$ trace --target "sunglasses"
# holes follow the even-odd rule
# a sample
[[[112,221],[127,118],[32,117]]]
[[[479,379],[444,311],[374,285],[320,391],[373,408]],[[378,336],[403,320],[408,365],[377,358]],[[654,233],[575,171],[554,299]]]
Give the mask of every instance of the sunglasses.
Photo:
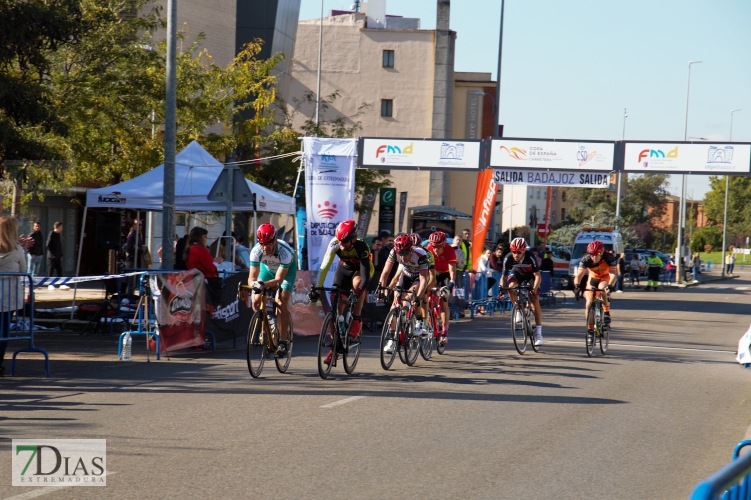
[[[401,256],[405,256],[409,255],[411,251],[406,251],[404,252],[399,252],[397,253]]]
[[[602,252],[595,252],[597,253],[592,253],[591,256],[593,257],[597,257],[602,255]]]
[[[516,255],[520,255],[524,253],[524,251],[511,251],[512,254]]]

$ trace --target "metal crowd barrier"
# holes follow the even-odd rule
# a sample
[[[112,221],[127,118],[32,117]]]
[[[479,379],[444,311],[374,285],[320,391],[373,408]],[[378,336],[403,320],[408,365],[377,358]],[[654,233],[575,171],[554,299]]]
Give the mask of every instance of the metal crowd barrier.
[[[15,366],[17,355],[22,352],[38,352],[43,354],[45,358],[45,375],[50,377],[49,358],[47,351],[34,346],[34,293],[31,274],[25,273],[0,273],[0,342],[23,341],[28,341],[28,347],[19,348],[13,353],[10,373],[12,377],[15,373]]]
[[[695,488],[690,498],[692,500],[709,500],[713,499],[734,500],[751,499],[751,452],[739,458],[739,453],[742,448],[751,445],[751,440],[743,440],[735,448],[733,454],[733,461],[705,480],[699,483]]]

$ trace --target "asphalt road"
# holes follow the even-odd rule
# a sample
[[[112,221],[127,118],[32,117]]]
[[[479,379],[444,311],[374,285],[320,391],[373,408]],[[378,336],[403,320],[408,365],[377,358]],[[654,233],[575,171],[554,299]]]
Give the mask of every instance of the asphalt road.
[[[695,484],[729,461],[733,446],[744,437],[751,421],[751,373],[734,362],[738,340],[750,325],[751,281],[737,279],[685,289],[653,292],[635,291],[615,295],[610,352],[589,359],[584,349],[583,303],[560,305],[544,309],[543,352],[517,355],[510,337],[508,313],[454,324],[446,354],[410,368],[397,361],[388,373],[379,366],[376,335],[366,336],[363,353],[354,376],[346,376],[339,365],[328,381],[321,380],[316,373],[313,338],[297,339],[289,374],[281,375],[268,363],[259,381],[248,376],[243,350],[226,347],[219,353],[187,353],[148,363],[142,343],[137,344],[133,363],[116,362],[113,338],[57,334],[40,335],[39,344],[51,348],[53,377],[43,378],[38,360],[19,363],[17,377],[0,379],[0,499],[42,494],[47,498],[625,498],[687,498]],[[14,488],[10,486],[11,438],[107,438],[107,488]]]

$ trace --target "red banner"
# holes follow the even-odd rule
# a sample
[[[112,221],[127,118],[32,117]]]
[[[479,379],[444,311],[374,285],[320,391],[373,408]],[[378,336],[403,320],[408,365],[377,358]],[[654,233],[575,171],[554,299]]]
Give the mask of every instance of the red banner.
[[[155,295],[159,293],[155,310],[160,340],[160,352],[168,351],[205,344],[205,289],[204,276],[199,270],[191,270],[165,274],[157,274],[152,277],[152,288]],[[155,342],[150,341],[151,350],[155,349]]]
[[[472,254],[471,256],[473,269],[477,269],[479,265],[479,260],[482,255],[488,228],[490,224],[492,212],[494,208],[497,191],[497,185],[493,180],[493,169],[485,169],[478,175],[476,187],[473,216]]]
[[[311,275],[310,271],[297,271],[294,290],[291,297],[290,304],[294,333],[297,335],[319,335],[322,327],[324,315],[321,306],[315,304],[311,304],[308,295],[311,289]]]

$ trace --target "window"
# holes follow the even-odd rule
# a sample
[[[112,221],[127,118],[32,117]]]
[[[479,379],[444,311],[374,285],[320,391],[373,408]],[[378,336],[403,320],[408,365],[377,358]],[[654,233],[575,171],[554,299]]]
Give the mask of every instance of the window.
[[[551,211],[551,220],[554,224],[556,220],[556,215],[557,215],[555,211]]]
[[[381,104],[381,117],[393,117],[393,99],[382,99]]]
[[[558,189],[554,188],[552,190],[552,199],[555,200],[556,200],[557,196],[557,190]]]
[[[534,189],[531,187],[528,188],[529,194],[529,198],[532,199],[534,198]]]
[[[566,219],[566,210],[567,209],[563,208],[561,210],[561,219],[562,221]]]
[[[540,199],[541,195],[541,189],[539,188],[537,188],[537,193],[535,194],[537,194],[536,198],[539,199]]]
[[[394,66],[394,50],[384,50],[383,53],[383,59],[382,66],[386,68],[393,68]]]
[[[543,199],[547,199],[547,189],[544,189],[543,192]]]
[[[561,199],[562,203],[563,202],[567,201],[567,194],[565,190],[562,190]]]

